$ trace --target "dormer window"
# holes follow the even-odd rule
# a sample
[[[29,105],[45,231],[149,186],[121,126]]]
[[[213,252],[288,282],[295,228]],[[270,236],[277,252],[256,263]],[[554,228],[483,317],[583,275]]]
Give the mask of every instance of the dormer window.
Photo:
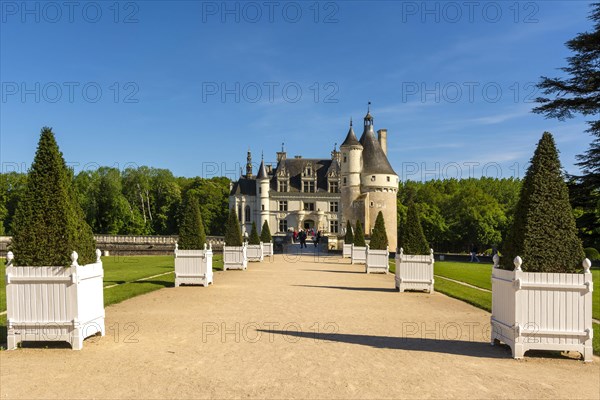
[[[278,191],[281,192],[288,192],[288,181],[285,179],[280,179],[282,180],[278,180]]]

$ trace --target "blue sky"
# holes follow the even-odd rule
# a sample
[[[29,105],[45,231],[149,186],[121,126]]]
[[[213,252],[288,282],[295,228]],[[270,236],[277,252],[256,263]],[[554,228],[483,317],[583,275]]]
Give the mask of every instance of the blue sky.
[[[436,177],[521,176],[543,131],[554,133],[565,169],[576,174],[575,155],[584,152],[590,141],[583,118],[561,122],[530,113],[536,93],[533,85],[541,75],[556,76],[570,54],[563,43],[590,27],[588,2],[372,2],[208,2],[196,1],[78,2],[66,7],[63,2],[0,2],[0,157],[3,171],[26,168],[31,162],[41,126],[52,126],[67,161],[78,171],[98,165],[116,166],[145,165],[169,169],[181,176],[237,176],[250,147],[257,164],[263,151],[266,161],[273,161],[283,141],[289,156],[328,157],[335,143],[343,142],[351,116],[359,135],[368,100],[377,128],[388,128],[389,158],[401,179],[422,180]]]

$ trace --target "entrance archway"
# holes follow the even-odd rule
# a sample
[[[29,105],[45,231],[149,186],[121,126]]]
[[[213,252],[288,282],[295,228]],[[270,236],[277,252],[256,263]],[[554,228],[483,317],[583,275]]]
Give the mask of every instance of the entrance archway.
[[[311,229],[315,228],[315,224],[314,220],[308,219],[309,220],[304,220],[303,225],[303,229]]]

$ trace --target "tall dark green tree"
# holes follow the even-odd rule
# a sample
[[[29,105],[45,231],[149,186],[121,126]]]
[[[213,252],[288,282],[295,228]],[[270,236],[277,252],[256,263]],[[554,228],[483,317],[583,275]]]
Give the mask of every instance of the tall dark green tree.
[[[358,219],[355,226],[354,239],[354,245],[360,247],[362,247],[367,246],[366,245],[363,228],[361,223]]]
[[[562,174],[562,170],[554,140],[550,133],[545,132],[539,142],[532,158],[524,179],[519,201],[517,204],[513,223],[504,245],[503,268],[513,269],[513,260],[518,254],[523,260],[523,270],[533,272],[574,272],[578,270],[584,257],[581,241],[578,237],[573,213],[569,200],[568,189]]]
[[[417,255],[425,255],[430,253],[430,248],[423,232],[418,211],[414,202],[410,200],[408,205],[406,223],[402,230],[403,233],[402,238],[401,246],[406,254]]]
[[[577,114],[584,116],[597,117],[588,122],[589,128],[585,131],[592,135],[593,139],[588,150],[584,153],[578,156],[580,166],[582,170],[582,175],[572,177],[571,183],[571,194],[573,205],[581,209],[577,221],[586,244],[600,246],[600,122],[597,118],[600,112],[600,3],[594,3],[589,18],[594,23],[592,32],[582,32],[565,44],[574,54],[567,58],[567,66],[561,69],[567,76],[556,78],[542,77],[538,86],[546,97],[540,97],[536,99],[539,104],[533,111],[544,115],[548,118],[555,118],[561,120],[572,118]]]
[[[354,242],[354,238],[352,225],[351,224],[349,219],[347,222],[346,229],[346,231],[344,239],[344,243],[347,244],[351,244]]]
[[[228,246],[242,246],[242,237],[237,214],[234,207],[229,212],[225,234],[225,244]]]
[[[252,225],[251,232],[249,238],[248,244],[253,245],[259,245],[260,243],[260,238],[258,234],[257,228],[255,222],[253,222]]]
[[[370,248],[376,250],[386,250],[388,247],[388,240],[385,225],[385,223],[382,212],[380,211],[377,216],[373,231],[371,237]]]
[[[92,231],[85,219],[72,184],[72,172],[67,167],[58,146],[51,128],[42,128],[36,154],[28,174],[27,185],[23,196],[17,207],[12,225],[13,235],[11,249],[15,255],[15,264],[23,266],[70,266],[70,255],[72,251],[77,251],[81,265],[95,261],[95,242]]]
[[[266,219],[262,226],[260,237],[260,240],[264,243],[271,243],[272,239],[272,234],[271,236],[269,225]]]
[[[179,248],[183,250],[196,250],[203,249],[206,241],[206,238],[204,226],[198,201],[195,196],[188,196],[184,201],[180,217],[179,232],[179,241],[178,239]]]

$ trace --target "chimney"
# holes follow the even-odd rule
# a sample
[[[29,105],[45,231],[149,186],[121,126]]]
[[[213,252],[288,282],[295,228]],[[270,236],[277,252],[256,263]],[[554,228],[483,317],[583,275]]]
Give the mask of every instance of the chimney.
[[[381,129],[377,131],[378,135],[378,140],[380,145],[383,150],[384,153],[387,157],[387,129]]]

